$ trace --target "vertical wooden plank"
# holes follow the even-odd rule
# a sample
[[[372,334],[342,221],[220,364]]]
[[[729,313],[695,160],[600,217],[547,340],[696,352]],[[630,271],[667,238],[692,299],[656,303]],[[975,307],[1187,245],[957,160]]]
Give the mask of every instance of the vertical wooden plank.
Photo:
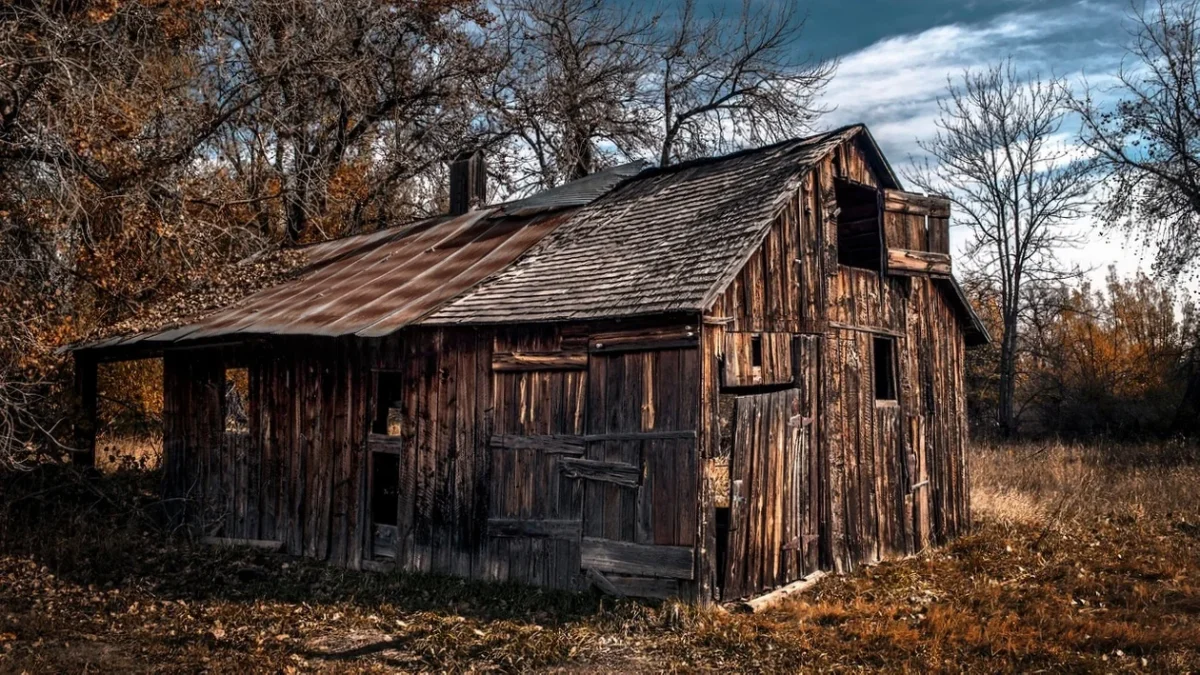
[[[75,352],[74,359],[75,394],[78,403],[74,431],[74,450],[71,461],[78,466],[92,468],[95,464],[95,446],[97,422],[97,381],[98,365],[95,359],[83,352]]]

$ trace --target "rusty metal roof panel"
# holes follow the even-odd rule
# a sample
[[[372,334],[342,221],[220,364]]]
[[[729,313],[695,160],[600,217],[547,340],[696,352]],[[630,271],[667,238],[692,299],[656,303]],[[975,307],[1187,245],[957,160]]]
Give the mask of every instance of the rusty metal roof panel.
[[[251,295],[238,303],[194,323],[155,332],[113,338],[80,346],[87,349],[99,349],[135,343],[158,344],[240,334],[383,335],[411,323],[447,300],[470,289],[489,276],[501,270],[561,223],[570,212],[547,213],[531,217],[509,217],[487,209],[455,217],[437,217],[404,227],[324,243],[306,248],[307,264],[298,277]]]
[[[713,292],[728,282],[766,235],[773,217],[797,188],[806,172],[835,147],[863,131],[863,127],[848,127],[837,131],[717,158],[646,171],[624,181],[613,191],[582,209],[522,258],[473,291],[456,298],[422,320],[425,324],[530,322],[601,318],[679,311],[702,311]]]

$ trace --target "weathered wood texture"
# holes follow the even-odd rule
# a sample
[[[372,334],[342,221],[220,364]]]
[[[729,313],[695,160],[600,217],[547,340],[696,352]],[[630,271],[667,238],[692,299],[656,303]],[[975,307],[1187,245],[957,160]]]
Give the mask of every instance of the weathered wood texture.
[[[927,196],[893,190],[884,190],[884,241],[888,248],[928,251],[948,253],[948,230],[949,202],[943,198]],[[935,219],[931,230],[927,219],[931,217]]]
[[[804,394],[806,386],[763,394],[740,396],[736,399],[734,431],[733,464],[731,468],[730,534],[723,598],[734,599],[794,581],[817,569],[817,530],[811,515],[820,508],[810,482],[812,437],[808,432],[813,419],[805,423]]]
[[[880,278],[879,272],[839,265],[834,276],[830,278],[830,304],[829,313],[831,328],[852,328],[899,336],[905,331],[906,288],[907,280],[899,278]]]
[[[949,277],[951,273],[951,259],[949,255],[944,253],[936,253],[893,248],[889,248],[887,252],[887,268],[889,274],[905,274],[910,275],[921,274],[944,277]]]
[[[827,233],[817,212],[821,209],[820,199],[812,189],[813,175],[808,175],[802,188],[778,214],[763,243],[749,258],[744,266],[715,301],[709,316],[724,321],[731,331],[819,332],[823,327],[825,302],[823,280],[820,275]]]
[[[587,437],[586,459],[598,462],[619,463],[638,467],[641,475],[637,488],[606,481],[584,481],[583,524],[585,538],[663,548],[663,556],[678,555],[678,551],[696,546],[698,506],[697,489],[699,484],[696,429],[699,405],[699,350],[694,345],[671,349],[592,353],[588,377]],[[606,570],[650,577],[678,577],[675,572],[642,569],[637,573],[631,568]],[[691,583],[679,592],[692,594]],[[694,576],[690,566],[686,580]]]
[[[819,569],[843,571],[890,556],[900,556],[952,538],[970,526],[964,457],[966,433],[963,384],[964,334],[950,301],[934,279],[949,274],[946,201],[887,189],[881,196],[882,215],[872,236],[868,200],[858,193],[879,182],[857,148],[849,145],[817,165],[800,189],[798,219],[779,218],[764,243],[706,316],[703,357],[710,362],[701,395],[701,456],[705,461],[732,446],[727,500],[711,493],[712,484],[702,483],[701,533],[706,539],[698,566],[702,589],[723,579],[722,598],[733,599],[777,587]],[[782,282],[757,273],[755,260],[769,260],[776,242],[787,242],[790,227],[802,233],[801,240],[822,242],[807,258],[803,248],[791,257],[800,261],[798,273]],[[851,240],[837,226],[852,223],[859,241],[878,235],[882,252],[894,248],[891,264],[857,267],[838,264],[836,242]],[[898,389],[894,400],[875,401],[875,340],[892,343]],[[735,419],[722,425],[717,398],[718,387],[736,396]],[[730,503],[727,541],[715,530],[716,503]],[[775,359],[774,344],[794,340],[795,350],[785,367]],[[865,215],[843,214],[836,184]],[[803,425],[804,436],[797,440],[785,420]],[[822,306],[804,310],[804,297],[821,298]],[[715,569],[717,549],[725,550],[725,568]],[[730,429],[735,438],[721,441],[721,428]],[[788,405],[808,411],[784,414]],[[774,308],[803,308],[794,315]]]
[[[838,329],[827,338],[830,372],[825,385],[827,405],[824,416],[830,466],[833,521],[831,541],[837,569],[849,569],[859,564],[914,552],[930,544],[940,544],[963,532],[970,525],[965,459],[966,425],[962,376],[965,350],[962,331],[942,293],[929,278],[914,278],[895,287],[894,294],[904,300],[898,317],[902,331],[896,340],[900,389],[897,402],[875,401],[873,343],[880,323],[894,330],[896,320],[880,321],[874,313],[881,303],[850,304],[857,316],[846,316],[848,328]],[[896,278],[877,279],[866,291],[886,298]],[[849,287],[848,294],[863,297],[862,288]]]
[[[742,387],[783,384],[794,380],[793,363],[793,333],[753,333],[729,331],[725,333],[726,341],[722,383],[726,387]]]
[[[234,538],[284,541],[287,552],[319,558],[344,565],[359,566],[369,529],[361,514],[365,497],[365,406],[362,398],[365,364],[355,344],[346,340],[321,341],[319,349],[309,340],[289,340],[268,351],[213,349],[166,353],[164,360],[164,493],[170,503],[180,505],[182,515],[206,534]],[[226,369],[245,364],[249,372],[249,401],[246,429],[225,429]]]
[[[662,321],[490,329],[411,329],[381,340],[273,340],[269,348],[191,350],[166,357],[166,494],[190,510],[180,514],[212,536],[283,540],[288,551],[357,567],[373,556],[386,557],[401,568],[576,589],[582,585],[581,538],[691,551],[696,537],[697,436],[699,323],[693,316],[690,325],[673,318]],[[224,429],[226,367],[249,366],[249,421],[246,429]],[[371,485],[396,484],[396,514],[372,513]],[[373,475],[372,455],[388,455],[399,476]],[[685,583],[669,582],[673,592],[692,593],[693,564],[690,556]],[[627,587],[665,588],[627,573],[618,579]],[[679,579],[677,570],[662,578]]]

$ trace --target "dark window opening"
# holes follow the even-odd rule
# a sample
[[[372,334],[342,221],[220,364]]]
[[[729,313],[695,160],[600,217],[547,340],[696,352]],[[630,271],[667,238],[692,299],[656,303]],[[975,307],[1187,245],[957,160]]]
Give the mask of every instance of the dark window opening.
[[[835,179],[835,194],[839,209],[837,218],[838,246],[838,262],[843,265],[874,270],[882,270],[883,257],[882,234],[882,212],[878,190],[873,187],[844,179]]]
[[[755,368],[761,368],[763,364],[763,357],[762,336],[756,334],[751,337],[751,365]]]
[[[394,435],[400,435],[403,416],[403,398],[402,380],[400,373],[390,372],[378,372],[376,396],[377,403],[375,419],[372,425],[372,431],[377,434]]]
[[[890,338],[874,337],[874,373],[875,397],[877,401],[896,401],[896,384],[894,354],[894,340]]]
[[[375,524],[396,526],[398,522],[399,494],[400,486],[400,455],[388,453],[372,453],[372,476],[371,507],[372,518]]]
[[[250,408],[249,373],[248,368],[229,368],[224,371],[225,388],[223,402],[224,429],[226,432],[249,433]]]

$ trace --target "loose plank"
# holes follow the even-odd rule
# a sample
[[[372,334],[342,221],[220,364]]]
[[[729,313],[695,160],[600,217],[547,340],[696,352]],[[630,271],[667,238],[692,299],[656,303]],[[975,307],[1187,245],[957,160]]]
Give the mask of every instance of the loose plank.
[[[889,248],[887,252],[887,268],[889,274],[924,274],[947,277],[951,274],[951,258],[948,254],[893,248]]]
[[[545,371],[564,370],[586,370],[588,365],[588,355],[586,351],[580,351],[514,352],[497,352],[492,355],[492,371],[499,372]]]
[[[691,580],[694,575],[694,551],[693,547],[646,545],[589,537],[583,537],[581,544],[581,566],[586,569],[623,574],[651,576]]]
[[[612,462],[564,457],[559,462],[559,467],[565,477],[576,479],[580,479],[611,483],[620,486],[634,488],[638,487],[641,481],[641,471],[639,467],[625,462]]]

